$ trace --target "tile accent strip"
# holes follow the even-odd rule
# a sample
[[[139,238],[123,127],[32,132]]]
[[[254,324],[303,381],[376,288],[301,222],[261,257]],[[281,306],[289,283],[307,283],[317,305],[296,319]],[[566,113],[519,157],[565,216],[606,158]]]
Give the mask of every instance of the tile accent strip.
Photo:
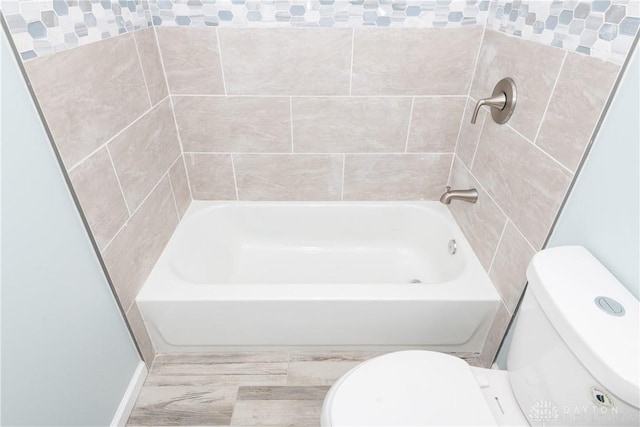
[[[311,27],[350,27],[370,26],[385,27],[429,27],[453,28],[468,25],[484,25],[490,5],[490,0],[434,0],[430,1],[412,0],[231,0],[204,0],[200,1],[184,0],[160,0],[152,2],[151,7],[155,26],[199,26],[286,27],[292,26]]]
[[[152,22],[150,7],[151,0],[1,0],[1,8],[19,52],[25,61],[34,58],[48,55],[151,26]]]
[[[546,45],[554,46],[592,56],[619,64],[623,64],[640,26],[640,0],[560,0],[556,1],[544,0],[495,0],[491,5],[487,27],[511,35]]]
[[[47,55],[149,26],[227,27],[333,27],[458,28],[464,26],[485,26],[518,37],[622,64],[640,27],[640,1],[634,0],[409,0],[123,0],[2,0],[2,9],[16,44],[24,60]]]
[[[9,26],[11,33],[24,61],[47,55],[150,26],[179,26],[202,27],[206,26],[247,27],[391,27],[454,28],[464,26],[485,25],[491,0],[435,0],[431,1],[407,0],[158,0],[2,0],[0,6]]]

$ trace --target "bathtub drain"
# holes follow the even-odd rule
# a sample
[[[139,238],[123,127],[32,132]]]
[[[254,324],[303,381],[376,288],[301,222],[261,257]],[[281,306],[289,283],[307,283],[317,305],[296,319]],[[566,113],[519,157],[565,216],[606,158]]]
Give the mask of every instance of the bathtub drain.
[[[414,284],[418,284],[422,283],[421,280],[417,279],[412,279],[410,283]]]

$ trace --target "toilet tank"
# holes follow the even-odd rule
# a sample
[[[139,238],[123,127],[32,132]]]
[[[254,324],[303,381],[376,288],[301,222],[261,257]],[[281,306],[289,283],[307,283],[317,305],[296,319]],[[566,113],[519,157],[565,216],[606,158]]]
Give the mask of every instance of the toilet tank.
[[[640,333],[639,302],[621,283],[584,248],[575,246],[547,249],[534,256],[527,271],[529,285],[516,319],[512,342],[507,359],[507,368],[513,392],[523,412],[532,425],[558,426],[585,425],[639,425],[640,389]]]

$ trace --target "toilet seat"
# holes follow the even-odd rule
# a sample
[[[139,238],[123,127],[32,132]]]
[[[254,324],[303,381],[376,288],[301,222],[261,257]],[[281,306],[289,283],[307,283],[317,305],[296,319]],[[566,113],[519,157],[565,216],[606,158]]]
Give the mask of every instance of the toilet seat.
[[[481,426],[497,424],[474,376],[469,365],[463,360],[453,356],[429,351],[412,350],[387,354],[370,360],[354,368],[332,387],[323,406],[323,425],[338,426],[445,426],[466,425]]]

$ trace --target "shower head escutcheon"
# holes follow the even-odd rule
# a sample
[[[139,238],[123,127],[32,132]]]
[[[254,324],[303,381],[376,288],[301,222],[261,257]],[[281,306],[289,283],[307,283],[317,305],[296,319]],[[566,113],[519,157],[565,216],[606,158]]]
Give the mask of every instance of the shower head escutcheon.
[[[516,103],[516,85],[512,78],[507,77],[499,81],[496,85],[490,98],[480,99],[476,105],[470,122],[475,125],[480,108],[485,105],[491,108],[491,115],[494,121],[499,124],[504,124],[509,120],[513,113]]]

